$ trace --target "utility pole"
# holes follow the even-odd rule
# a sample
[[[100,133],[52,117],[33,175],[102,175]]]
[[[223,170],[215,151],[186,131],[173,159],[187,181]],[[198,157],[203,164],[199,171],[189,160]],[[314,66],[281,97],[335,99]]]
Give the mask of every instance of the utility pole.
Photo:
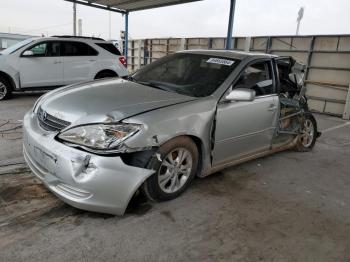
[[[111,11],[109,11],[109,40],[111,40]]]
[[[297,24],[296,35],[299,35],[300,25],[302,19],[304,15],[305,8],[303,7],[301,7],[298,13]]]
[[[82,30],[82,19],[78,19],[78,36],[82,36],[83,35]]]
[[[76,36],[77,32],[77,26],[76,11],[76,3],[73,3],[73,35]]]

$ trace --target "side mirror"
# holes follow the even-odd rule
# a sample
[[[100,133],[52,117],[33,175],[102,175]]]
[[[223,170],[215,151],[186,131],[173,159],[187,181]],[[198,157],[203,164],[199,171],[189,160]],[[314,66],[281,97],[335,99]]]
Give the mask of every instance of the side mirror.
[[[34,52],[30,50],[26,50],[22,55],[23,56],[27,56],[25,57],[30,56],[34,56]]]
[[[231,101],[252,101],[254,100],[256,95],[255,90],[244,88],[238,88],[233,90],[225,97],[225,99]]]

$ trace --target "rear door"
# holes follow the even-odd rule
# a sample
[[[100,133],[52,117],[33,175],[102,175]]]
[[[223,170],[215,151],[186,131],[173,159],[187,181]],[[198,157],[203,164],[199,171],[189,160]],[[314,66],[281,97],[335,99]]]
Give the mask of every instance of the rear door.
[[[63,63],[62,58],[60,55],[60,43],[57,41],[46,41],[35,44],[24,51],[21,55],[19,59],[19,71],[20,77],[21,87],[37,87],[58,86],[63,85]],[[31,51],[32,55],[26,57],[23,53],[26,51]]]
[[[98,52],[90,46],[84,42],[72,41],[62,41],[63,56],[64,70],[64,82],[66,85],[84,81],[92,80],[94,76],[93,75],[94,70],[93,69],[97,61]]]
[[[279,102],[276,90],[276,85],[271,60],[260,60],[247,66],[238,79],[232,88],[247,88],[256,90],[256,98],[252,101],[247,102],[237,101],[221,101],[218,106],[216,119],[215,144],[213,154],[214,159],[213,164],[218,165],[251,155],[252,154],[268,150],[270,148],[278,117],[278,104]]]

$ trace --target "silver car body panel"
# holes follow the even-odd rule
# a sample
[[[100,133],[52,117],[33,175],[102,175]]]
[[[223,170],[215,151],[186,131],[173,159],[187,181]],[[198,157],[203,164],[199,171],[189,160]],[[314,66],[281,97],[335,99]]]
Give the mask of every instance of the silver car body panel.
[[[171,139],[184,135],[192,137],[199,149],[201,156],[197,175],[202,177],[227,166],[291,147],[296,143],[290,140],[280,145],[272,145],[272,138],[277,126],[280,109],[278,95],[258,97],[253,101],[245,102],[224,101],[225,95],[237,77],[247,64],[254,60],[270,58],[274,56],[224,51],[206,51],[200,50],[193,53],[232,57],[243,60],[231,74],[210,97],[196,98],[149,87],[121,79],[108,79],[72,85],[51,91],[39,99],[34,109],[24,117],[24,154],[30,167],[49,189],[64,201],[76,207],[93,211],[122,215],[135,191],[156,171],[125,164],[120,156],[103,156],[87,152],[55,140],[58,132],[44,131],[38,124],[37,111],[39,107],[49,114],[71,124],[66,129],[79,125],[98,123],[126,123],[141,124],[142,128],[137,134],[125,140],[120,147],[127,152],[142,152],[157,148]]]
[[[62,88],[52,91],[40,105],[46,112],[60,119],[70,122],[75,126],[80,124],[106,122],[117,122],[130,116],[153,109],[188,101],[194,100],[193,98],[175,93],[171,93],[134,83],[121,79],[107,79],[83,83]],[[103,101],[96,98],[103,94]]]
[[[278,107],[279,101],[277,95],[269,95],[271,96],[257,97],[254,101],[248,102],[225,102],[218,105],[215,141],[214,154],[214,159],[213,164],[217,165],[223,162],[227,162],[258,151],[268,150],[271,146],[272,138],[277,125],[278,115]],[[226,120],[230,118],[230,122]]]
[[[48,133],[40,128],[33,113],[28,112],[24,119],[24,156],[26,161],[33,172],[47,187],[51,191],[65,202],[75,207],[97,212],[109,213],[119,215],[123,215],[131,198],[140,186],[155,171],[129,166],[124,164],[120,157],[105,157],[92,154],[67,146],[59,142],[54,139],[55,133]]]

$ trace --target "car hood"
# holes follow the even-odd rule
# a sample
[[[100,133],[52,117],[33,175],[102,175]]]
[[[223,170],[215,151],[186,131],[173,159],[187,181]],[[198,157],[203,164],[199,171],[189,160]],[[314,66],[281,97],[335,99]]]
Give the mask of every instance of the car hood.
[[[75,125],[79,124],[103,122],[116,122],[134,115],[148,111],[188,101],[194,100],[195,98],[158,89],[128,81],[121,79],[106,79],[64,87],[53,91],[45,95],[39,103],[40,107],[49,114],[62,120],[70,122]]]

